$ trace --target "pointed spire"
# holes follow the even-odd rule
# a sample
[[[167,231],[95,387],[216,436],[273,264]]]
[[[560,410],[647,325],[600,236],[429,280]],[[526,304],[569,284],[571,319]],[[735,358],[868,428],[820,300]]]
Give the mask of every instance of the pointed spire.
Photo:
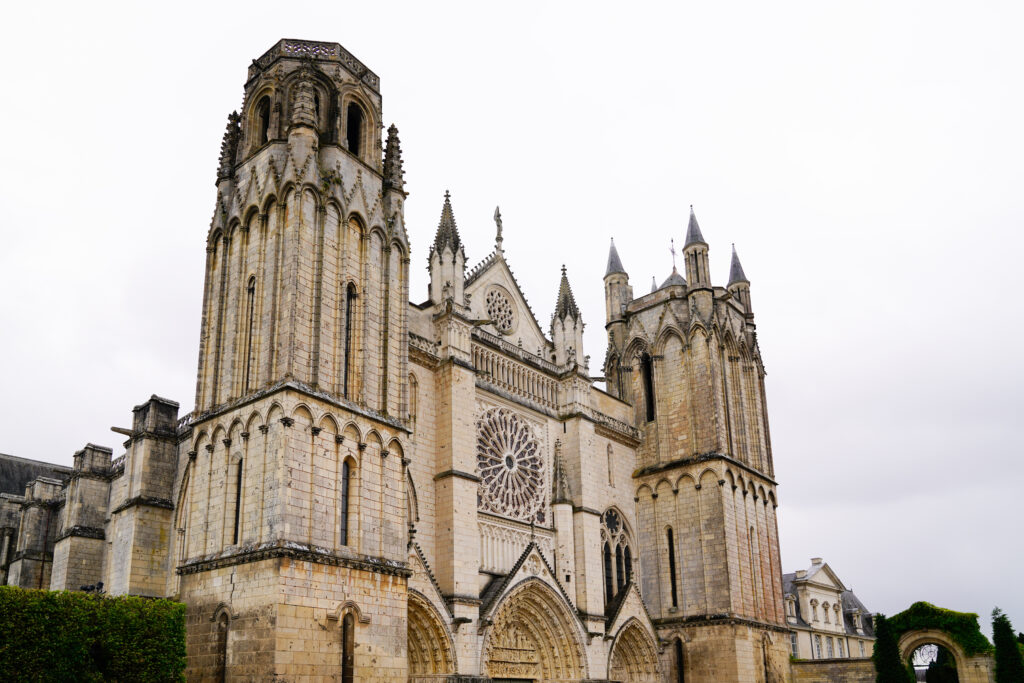
[[[393,123],[388,129],[384,161],[384,190],[393,189],[404,193],[404,174],[400,143],[397,127]]]
[[[658,288],[655,276],[652,275],[651,289],[651,293],[654,293]]]
[[[732,254],[730,271],[728,284],[730,285],[741,282],[749,282],[746,277],[736,251],[734,243],[732,246]]]
[[[229,178],[233,175],[238,144],[240,137],[240,117],[237,111],[233,111],[228,117],[228,122],[223,138],[217,176],[218,180]]]
[[[445,246],[449,246],[452,252],[455,253],[461,249],[461,240],[456,225],[450,200],[450,193],[446,190],[444,198],[444,202],[433,249],[439,253],[443,250]]]
[[[706,243],[703,237],[698,223],[693,210],[693,206],[690,204],[690,211],[689,220],[684,248],[692,244],[697,243]]]
[[[607,264],[606,273],[605,277],[615,273],[621,273],[626,274],[614,243],[614,239],[612,238]]]
[[[564,320],[567,316],[578,320],[580,317],[580,313],[571,290],[567,276],[565,266],[563,263],[561,274],[561,279],[554,317]]]
[[[567,503],[572,503],[571,495],[561,456],[560,454],[555,456],[554,468],[552,485],[553,491],[552,504]]]

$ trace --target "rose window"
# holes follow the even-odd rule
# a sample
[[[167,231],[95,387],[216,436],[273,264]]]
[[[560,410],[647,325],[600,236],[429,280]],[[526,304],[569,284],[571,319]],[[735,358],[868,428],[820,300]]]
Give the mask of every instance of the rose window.
[[[493,289],[487,293],[485,301],[487,313],[492,322],[499,331],[506,334],[512,331],[514,324],[514,314],[512,306],[508,299],[500,290]]]
[[[478,497],[479,507],[483,510],[529,522],[545,523],[544,498],[544,464],[539,442],[528,423],[516,414],[503,408],[494,408],[484,412],[478,420],[477,455],[477,467],[481,482]]]

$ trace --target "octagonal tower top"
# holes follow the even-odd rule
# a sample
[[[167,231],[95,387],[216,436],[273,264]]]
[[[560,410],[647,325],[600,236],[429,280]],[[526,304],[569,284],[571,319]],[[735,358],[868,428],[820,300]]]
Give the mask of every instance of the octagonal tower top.
[[[281,39],[261,56],[253,61],[248,70],[247,82],[250,82],[271,65],[281,59],[308,59],[319,62],[333,62],[341,65],[355,77],[379,95],[379,77],[338,43],[313,41],[294,39]]]

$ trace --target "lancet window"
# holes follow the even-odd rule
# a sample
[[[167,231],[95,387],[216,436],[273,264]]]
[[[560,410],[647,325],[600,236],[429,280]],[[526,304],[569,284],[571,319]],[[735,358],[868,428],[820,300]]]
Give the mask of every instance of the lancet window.
[[[633,554],[631,548],[631,540],[620,513],[614,509],[608,509],[602,516],[602,525],[601,534],[603,546],[605,596],[607,602],[611,602],[629,583],[632,578],[633,570]]]

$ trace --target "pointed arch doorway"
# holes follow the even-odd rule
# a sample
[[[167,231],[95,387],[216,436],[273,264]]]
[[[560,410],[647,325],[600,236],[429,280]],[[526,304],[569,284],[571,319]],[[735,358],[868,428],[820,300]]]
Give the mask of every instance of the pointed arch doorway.
[[[538,579],[528,579],[512,590],[502,601],[494,613],[493,621],[486,634],[482,656],[484,673],[496,683],[563,683],[576,682],[586,678],[584,654],[573,616],[562,599],[550,586]]]

